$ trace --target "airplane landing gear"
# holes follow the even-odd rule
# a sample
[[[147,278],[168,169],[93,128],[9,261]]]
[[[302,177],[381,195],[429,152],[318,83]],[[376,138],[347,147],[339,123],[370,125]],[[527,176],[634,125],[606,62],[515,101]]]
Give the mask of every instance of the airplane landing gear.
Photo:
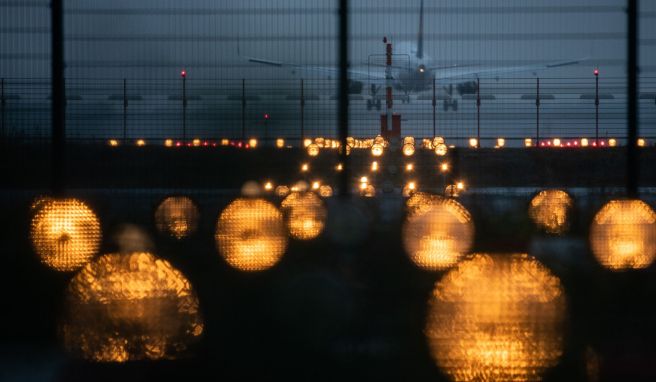
[[[444,107],[444,111],[448,113],[449,109],[453,109],[454,113],[458,111],[458,100],[456,99],[446,99],[448,100],[444,100],[443,107]]]
[[[371,99],[367,100],[367,110],[372,110],[370,109],[374,108],[378,111],[380,111],[382,108],[382,103],[380,98],[376,98],[378,99]]]

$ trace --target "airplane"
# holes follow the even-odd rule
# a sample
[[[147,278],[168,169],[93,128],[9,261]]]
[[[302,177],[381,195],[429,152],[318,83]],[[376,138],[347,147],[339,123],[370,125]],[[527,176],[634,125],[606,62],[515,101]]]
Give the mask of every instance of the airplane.
[[[401,65],[393,65],[391,76],[392,85],[395,89],[403,92],[405,96],[401,98],[403,102],[410,102],[410,93],[420,93],[432,90],[435,80],[447,95],[439,99],[444,99],[444,110],[458,110],[458,100],[454,98],[454,88],[460,96],[468,94],[475,94],[477,90],[477,80],[483,77],[497,77],[503,74],[526,72],[531,72],[535,75],[540,71],[580,64],[584,59],[528,65],[491,68],[484,68],[477,65],[462,65],[440,66],[425,52],[424,31],[424,0],[421,0],[419,14],[419,29],[417,41],[405,41],[394,45],[394,57],[407,57]],[[384,85],[387,78],[384,70],[373,73],[369,70],[349,69],[350,92],[359,94],[363,88],[362,80],[371,82],[370,91],[372,98],[367,104],[367,109],[375,108],[381,110],[381,98],[378,93]],[[316,75],[328,75],[330,79],[338,76],[338,69],[334,67],[298,64],[255,57],[244,57],[250,62],[275,67],[290,69],[293,74],[304,72]],[[380,68],[384,68],[384,64],[373,64]],[[237,54],[241,57],[239,45]]]

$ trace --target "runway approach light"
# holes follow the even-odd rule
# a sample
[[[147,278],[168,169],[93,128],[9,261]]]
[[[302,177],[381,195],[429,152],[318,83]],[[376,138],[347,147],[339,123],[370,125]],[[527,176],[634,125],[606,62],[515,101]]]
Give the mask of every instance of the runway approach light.
[[[187,72],[184,68],[183,70],[181,70],[180,74],[183,79],[186,78],[187,74]]]
[[[533,145],[532,139],[530,138],[526,138],[524,141],[525,148],[526,147],[532,147]]]
[[[315,157],[319,155],[320,149],[318,145],[314,143],[311,143],[311,144],[307,146],[307,152],[310,157]]]
[[[598,74],[600,73],[598,68],[595,68],[593,72],[594,75],[596,76],[600,75]]]
[[[174,145],[174,143],[172,139],[166,139],[164,142],[164,146],[167,147],[173,147]]]
[[[617,146],[617,142],[616,139],[612,138],[608,140],[608,143],[609,147],[615,147]]]
[[[375,162],[372,162],[371,167],[371,171],[373,172],[377,172],[379,169],[379,165],[377,161],[373,161]]]
[[[645,139],[641,138],[639,140],[638,138],[637,145],[640,147],[644,147],[646,146],[646,142]]]
[[[472,148],[477,148],[479,143],[477,139],[475,138],[470,138],[469,141],[469,146]]]
[[[465,185],[464,182],[460,181],[456,183],[456,186],[457,190],[462,191],[465,189]]]
[[[553,146],[556,147],[561,147],[562,143],[560,139],[559,138],[555,138],[554,140],[553,138]]]
[[[589,140],[586,138],[582,138],[580,143],[581,145],[581,147],[588,147],[589,145]]]
[[[497,141],[497,147],[500,148],[504,147],[505,145],[505,139],[503,138],[498,138]]]
[[[447,154],[448,150],[447,146],[443,143],[441,143],[436,146],[435,147],[435,154],[438,156],[444,156]]]
[[[311,186],[312,190],[316,191],[317,189],[318,191],[321,185],[321,182],[319,181],[314,181]]]
[[[312,144],[312,140],[307,138],[303,140],[303,147],[305,147],[306,148]]]
[[[258,144],[258,140],[253,138],[251,139],[249,139],[249,144],[250,148],[256,148]]]
[[[285,143],[284,139],[280,138],[276,139],[276,147],[279,148],[284,148]]]
[[[442,163],[440,166],[440,171],[443,172],[448,172],[449,170],[449,164],[447,163]]]
[[[408,163],[410,164],[407,164],[405,168],[406,172],[410,172],[414,171],[414,165],[412,163]]]
[[[404,143],[402,150],[404,155],[409,157],[410,156],[414,155],[415,151],[415,147],[414,144],[406,143],[405,145]]]
[[[339,164],[337,164],[335,168],[337,170],[335,171],[341,172],[343,170],[343,166],[340,162]]]
[[[137,146],[142,147],[146,145],[146,143],[144,139],[139,139],[135,142]]]
[[[371,152],[374,157],[380,157],[383,153],[384,149],[382,144],[377,143],[372,145]]]
[[[271,191],[273,190],[273,186],[272,182],[268,181],[267,181],[264,186],[264,190],[267,191]]]
[[[307,163],[303,163],[305,164],[302,164],[301,168],[301,172],[308,172],[309,170],[309,165]]]
[[[114,139],[110,139],[108,142],[109,146],[114,147],[120,146],[119,145],[119,144],[118,140]]]

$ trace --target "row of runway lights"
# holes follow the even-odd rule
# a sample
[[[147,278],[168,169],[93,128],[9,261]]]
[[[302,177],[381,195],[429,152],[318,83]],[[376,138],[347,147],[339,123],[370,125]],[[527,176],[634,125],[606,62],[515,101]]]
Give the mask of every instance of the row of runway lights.
[[[559,138],[535,140],[531,138],[524,138],[524,147],[561,148],[613,147],[618,147],[618,141],[614,138],[603,139],[587,138],[574,139],[570,138],[564,139]],[[164,140],[164,146],[169,148],[178,147],[233,147],[243,149],[257,149],[261,144],[255,137],[244,141],[224,139],[217,141],[211,141],[196,139],[189,141],[175,141],[171,139]],[[338,140],[325,138],[308,139],[303,139],[303,146],[311,156],[316,156],[321,149],[339,149],[341,145]],[[370,149],[375,157],[381,155],[385,146],[381,148],[381,144],[374,139],[357,139],[349,136],[348,151],[352,149]],[[446,155],[438,153],[444,152],[449,148],[455,148],[455,145],[446,146],[443,138],[438,137],[431,139],[422,138],[422,147],[428,149],[435,150],[437,155]],[[414,137],[404,137],[403,152],[414,152]],[[276,138],[275,147],[279,149],[292,148],[283,138]],[[494,149],[498,149],[506,147],[506,138],[496,138]],[[468,147],[473,148],[480,148],[480,141],[476,138],[469,138]],[[133,144],[138,147],[143,147],[149,145],[145,139],[136,139]],[[106,142],[111,147],[121,146],[121,140],[111,139]],[[639,138],[636,143],[638,147],[646,147],[648,142],[645,138]],[[413,148],[406,146],[405,141],[411,139]],[[442,139],[442,146],[434,143],[436,139]]]
[[[560,280],[534,258],[526,254],[469,254],[474,238],[474,222],[466,208],[453,199],[415,191],[406,201],[407,216],[402,227],[403,246],[410,259],[420,268],[432,271],[448,271],[436,284],[428,303],[425,334],[429,350],[436,364],[454,380],[536,380],[559,360],[564,350],[563,330],[566,314],[566,297]],[[34,204],[30,236],[35,250],[44,264],[58,271],[78,271],[69,284],[60,328],[64,345],[70,352],[88,360],[99,362],[174,359],[183,354],[202,338],[205,328],[197,296],[188,279],[168,262],[149,253],[146,247],[132,244],[116,253],[94,258],[99,249],[102,234],[100,221],[91,208],[77,199],[40,198]],[[289,240],[314,240],[325,230],[328,238],[344,244],[353,239],[339,237],[345,217],[352,220],[348,230],[359,232],[368,221],[355,218],[361,214],[348,214],[358,205],[350,204],[328,211],[322,199],[311,191],[292,192],[282,199],[279,206],[257,194],[257,184],[244,187],[243,196],[231,202],[219,215],[214,236],[218,251],[230,266],[245,272],[262,272],[276,265],[285,253]],[[649,266],[656,255],[656,213],[641,200],[613,200],[604,205],[595,216],[590,229],[590,248],[601,264],[613,270],[637,269]],[[172,196],[164,199],[155,210],[155,224],[158,231],[179,240],[187,239],[198,229],[200,212],[196,203],[187,196]],[[543,190],[530,201],[528,213],[535,224],[546,233],[560,235],[568,230],[573,200],[567,192],[560,190]],[[123,233],[133,241],[146,242],[145,233]],[[335,227],[330,226],[330,214],[342,215]],[[496,329],[491,333],[487,327],[493,322]]]

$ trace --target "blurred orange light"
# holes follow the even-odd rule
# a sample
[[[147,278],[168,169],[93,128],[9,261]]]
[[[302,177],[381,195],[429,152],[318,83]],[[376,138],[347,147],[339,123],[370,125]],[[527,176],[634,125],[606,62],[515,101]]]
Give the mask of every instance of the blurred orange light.
[[[448,172],[449,170],[449,164],[447,163],[442,163],[440,166],[440,170],[443,172]]]
[[[637,142],[637,146],[640,147],[645,147],[646,145],[646,140],[642,138],[639,138]]]
[[[312,192],[296,192],[291,194],[283,200],[281,206],[286,219],[288,230],[292,238],[299,240],[310,240],[315,238],[323,231],[326,218],[326,210],[320,198]]]
[[[525,147],[532,147],[533,145],[532,139],[530,138],[526,138],[524,141]]]
[[[454,265],[470,248],[473,240],[474,226],[469,212],[461,205],[453,200],[416,192],[407,202],[410,212],[402,229],[404,247],[411,260],[421,268],[432,270],[440,270]]]
[[[594,218],[590,230],[590,241],[592,251],[602,265],[612,270],[635,269],[645,268],[652,264],[656,256],[656,214],[651,207],[641,200],[613,200],[604,205]]]
[[[183,196],[175,196],[164,199],[155,212],[155,220],[156,226],[160,232],[171,236],[177,239],[185,238],[196,231],[198,226],[200,213],[197,206],[190,198]]]
[[[192,344],[199,342],[204,330],[204,322],[200,312],[198,299],[189,281],[167,261],[146,253],[105,255],[84,267],[68,285],[61,331],[65,348],[73,354],[94,362],[119,362],[149,360],[170,360],[187,355]]]
[[[311,144],[307,146],[307,152],[309,156],[314,157],[318,156],[320,152],[320,150],[319,145],[315,144],[316,143],[311,143]]]
[[[608,146],[611,147],[615,147],[617,146],[617,142],[616,139],[612,138],[608,140]]]
[[[33,205],[34,215],[31,223],[30,236],[33,246],[42,263],[58,271],[68,272],[76,270],[88,262],[98,251],[101,239],[101,231],[100,222],[93,211],[84,203],[76,199],[46,199]]]
[[[276,147],[279,148],[284,148],[285,144],[285,140],[281,138],[277,138],[279,139],[276,139]]]
[[[477,139],[475,138],[470,138],[469,141],[469,146],[473,148],[477,148],[479,143]]]
[[[228,263],[234,268],[245,271],[259,271],[268,269],[275,265],[284,254],[287,247],[287,235],[282,213],[273,204],[261,199],[236,199],[221,212],[217,225],[215,236],[218,250]]]
[[[146,141],[143,139],[137,139],[139,140],[135,140],[137,141],[135,142],[137,146],[141,147],[146,145]]]
[[[526,254],[490,255],[478,254],[449,271],[436,285],[429,300],[425,332],[431,354],[438,367],[454,381],[540,381],[547,370],[557,364],[564,350],[564,335],[566,311],[566,299],[560,280],[536,260]]]
[[[403,145],[402,150],[403,154],[406,156],[410,156],[414,155],[415,151],[415,147],[414,144],[407,144],[407,143]]]
[[[405,168],[406,172],[410,172],[414,171],[414,165],[411,163],[407,164],[406,164]]]
[[[309,165],[306,163],[305,163],[301,165],[301,172],[308,172],[309,170]]]
[[[112,147],[116,147],[119,146],[119,141],[115,139],[111,139],[108,141],[108,145]]]

